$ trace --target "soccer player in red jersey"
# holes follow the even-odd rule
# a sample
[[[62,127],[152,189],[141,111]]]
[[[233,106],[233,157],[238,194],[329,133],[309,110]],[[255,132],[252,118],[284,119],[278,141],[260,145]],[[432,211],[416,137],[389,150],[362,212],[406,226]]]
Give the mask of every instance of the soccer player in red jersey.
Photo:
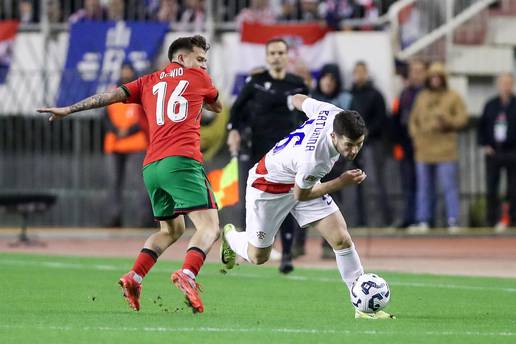
[[[143,173],[144,181],[150,197],[155,218],[160,221],[161,229],[149,237],[137,258],[131,271],[120,278],[119,283],[130,306],[135,310],[140,310],[141,283],[160,255],[181,236],[185,228],[184,214],[188,214],[196,229],[190,241],[182,268],[173,273],[171,277],[172,281],[185,295],[194,312],[203,312],[203,306],[195,279],[204,262],[206,255],[219,235],[219,223],[217,209],[213,194],[202,165],[202,155],[200,149],[200,123],[202,108],[219,113],[222,109],[222,104],[218,98],[218,92],[206,71],[207,65],[206,53],[210,47],[203,36],[197,36],[177,38],[169,47],[168,55],[170,62],[164,69],[141,77],[112,91],[94,95],[67,107],[40,108],[38,112],[51,113],[50,121],[65,117],[75,112],[101,107],[118,102],[137,103],[143,105],[149,129],[150,141],[144,162]]]

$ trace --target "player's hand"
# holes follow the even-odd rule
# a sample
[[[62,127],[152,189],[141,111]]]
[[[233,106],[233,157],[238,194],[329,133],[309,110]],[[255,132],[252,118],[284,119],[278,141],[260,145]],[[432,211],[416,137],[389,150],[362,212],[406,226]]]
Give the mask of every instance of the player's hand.
[[[339,178],[343,184],[343,186],[354,184],[359,184],[363,182],[367,176],[362,170],[358,169],[352,169],[354,170],[349,170],[342,173],[339,177]]]
[[[227,142],[228,147],[230,152],[232,156],[234,156],[238,155],[238,154],[240,147],[241,138],[239,133],[237,130],[233,129],[234,130],[230,130],[228,135]]]
[[[129,132],[129,130],[127,129],[120,129],[119,131],[118,129],[118,134],[117,136],[121,138],[123,138],[127,136],[128,136]]]
[[[495,151],[492,146],[488,145],[484,146],[483,148],[485,155],[489,156],[493,156],[495,153]]]
[[[437,114],[437,122],[436,127],[437,125],[437,130],[445,133],[448,132],[453,131],[453,127],[446,119],[443,114],[439,114],[438,116]]]
[[[53,107],[49,108],[41,108],[37,109],[37,112],[42,113],[50,113],[51,115],[49,118],[49,122],[59,119],[63,118],[69,115],[71,112],[69,107]]]

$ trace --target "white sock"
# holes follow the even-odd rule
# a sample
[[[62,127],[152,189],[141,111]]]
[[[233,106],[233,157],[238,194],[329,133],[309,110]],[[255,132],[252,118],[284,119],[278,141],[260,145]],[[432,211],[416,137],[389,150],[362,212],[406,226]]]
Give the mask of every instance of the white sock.
[[[228,242],[232,250],[236,252],[236,253],[247,261],[249,261],[248,254],[247,249],[248,251],[248,241],[246,232],[238,232],[235,230],[231,230],[225,234],[227,242]]]
[[[364,273],[364,271],[360,259],[353,243],[351,247],[339,250],[334,250],[336,258],[337,266],[343,280],[346,284],[350,290],[355,280]]]
[[[191,270],[187,269],[182,269],[183,274],[184,273],[193,279],[195,279],[196,275]]]

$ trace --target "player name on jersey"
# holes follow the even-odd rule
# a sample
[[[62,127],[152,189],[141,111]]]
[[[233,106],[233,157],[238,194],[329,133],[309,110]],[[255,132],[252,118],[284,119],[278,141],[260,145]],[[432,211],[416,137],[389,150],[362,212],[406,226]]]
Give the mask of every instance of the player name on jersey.
[[[180,68],[176,68],[169,71],[171,72],[167,73],[163,71],[160,75],[160,79],[162,79],[168,76],[169,77],[173,77],[183,76],[184,72],[183,68],[181,66]]]
[[[328,120],[329,111],[321,111],[317,117],[314,124],[314,130],[308,140],[305,149],[307,151],[311,151],[316,149],[316,144],[318,139],[326,124],[327,118]]]

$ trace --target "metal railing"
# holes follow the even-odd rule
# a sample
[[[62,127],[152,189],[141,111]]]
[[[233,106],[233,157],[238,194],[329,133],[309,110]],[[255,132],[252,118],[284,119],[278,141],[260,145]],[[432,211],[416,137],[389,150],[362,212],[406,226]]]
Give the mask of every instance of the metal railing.
[[[101,117],[67,119],[49,124],[46,117],[6,116],[0,118],[0,192],[13,193],[48,192],[58,195],[57,204],[46,213],[34,217],[31,221],[31,225],[74,226],[102,226],[108,223],[112,205],[109,193],[113,186],[113,179],[109,156],[103,153],[103,138],[105,131]],[[126,181],[123,196],[125,226],[139,226],[141,219],[137,217],[142,211],[141,206],[147,197],[142,184],[141,171],[141,160],[132,159],[125,174]],[[14,225],[15,219],[10,219],[4,214],[0,213],[0,226]]]
[[[26,191],[35,190],[56,192],[59,197],[58,204],[46,214],[37,217],[34,224],[68,226],[101,226],[105,217],[105,210],[109,205],[108,191],[110,187],[108,157],[103,153],[102,143],[105,130],[103,126],[101,112],[92,112],[48,125],[45,116],[35,116],[36,105],[55,104],[55,91],[58,87],[64,58],[54,46],[66,26],[60,28],[55,35],[48,24],[42,23],[45,38],[41,40],[33,40],[29,32],[22,49],[30,61],[38,61],[44,68],[34,68],[30,66],[13,67],[10,72],[11,82],[7,85],[0,85],[0,157],[0,191]],[[477,147],[474,129],[469,129],[460,136],[460,153],[462,206],[464,217],[472,202],[484,192],[484,173],[483,160]],[[399,190],[399,174],[395,164],[392,160],[388,170],[389,192],[395,201],[398,209],[401,205]],[[141,182],[140,166],[134,165],[133,171],[127,174],[132,176],[123,193],[126,200],[142,197],[140,192],[129,186]],[[127,225],[136,225],[135,211],[140,202],[126,202]],[[0,226],[12,224],[0,213]],[[438,20],[427,28],[435,28]],[[436,11],[435,18],[442,18]],[[0,4],[5,5],[8,0],[3,0]],[[380,17],[380,21],[385,21],[385,17]],[[45,91],[38,93],[39,88]],[[13,108],[17,111],[6,111]],[[464,6],[469,2],[463,1]],[[207,4],[213,6],[215,2]]]
[[[100,114],[87,118],[74,116],[65,120],[48,123],[46,116],[35,117],[19,116],[0,116],[0,192],[51,192],[58,196],[58,203],[46,213],[34,217],[31,221],[31,225],[55,226],[86,226],[95,227],[102,226],[108,221],[110,209],[114,206],[109,195],[113,185],[110,157],[103,152],[103,138],[106,131]],[[484,192],[484,165],[481,153],[477,146],[474,127],[460,134],[460,177],[461,205],[463,221],[466,225],[470,207]],[[141,161],[134,160],[130,163],[126,176],[123,194],[123,214],[125,226],[139,226],[142,203],[147,197],[142,184],[141,169]],[[400,189],[401,182],[397,162],[388,158],[386,169],[387,190],[396,213],[400,213],[402,204]],[[0,212],[0,226],[15,226],[15,219],[10,219]],[[225,209],[229,219],[240,219],[238,209]],[[375,190],[366,188],[367,198],[376,199],[373,194]],[[211,168],[216,162],[208,162],[207,169]],[[377,215],[371,214],[372,219]]]
[[[402,0],[390,8],[389,15],[393,40],[397,57],[403,60],[415,55],[428,60],[446,60],[454,40],[454,34],[461,26],[470,32],[477,32],[478,43],[481,43],[487,26],[487,8],[498,0]],[[461,38],[458,34],[455,38],[460,44]]]
[[[200,2],[199,8],[204,22],[203,28],[213,26],[218,31],[233,31],[238,30],[239,16],[244,12],[268,13],[277,22],[323,21],[329,18],[342,20],[342,28],[379,27],[386,23],[385,13],[394,0],[373,0],[367,5],[354,1],[347,2],[327,0],[320,0],[316,3],[299,0],[276,1],[230,0],[208,0]],[[94,16],[95,20],[119,19],[140,21],[157,20],[170,22],[172,30],[198,29],[198,25],[189,23],[196,12],[186,0],[98,0],[98,11]],[[0,19],[17,19],[21,21],[23,30],[41,30],[47,22],[52,28],[64,28],[69,21],[78,19],[84,12],[85,0],[1,0],[0,5]],[[112,6],[113,3],[120,6]]]

